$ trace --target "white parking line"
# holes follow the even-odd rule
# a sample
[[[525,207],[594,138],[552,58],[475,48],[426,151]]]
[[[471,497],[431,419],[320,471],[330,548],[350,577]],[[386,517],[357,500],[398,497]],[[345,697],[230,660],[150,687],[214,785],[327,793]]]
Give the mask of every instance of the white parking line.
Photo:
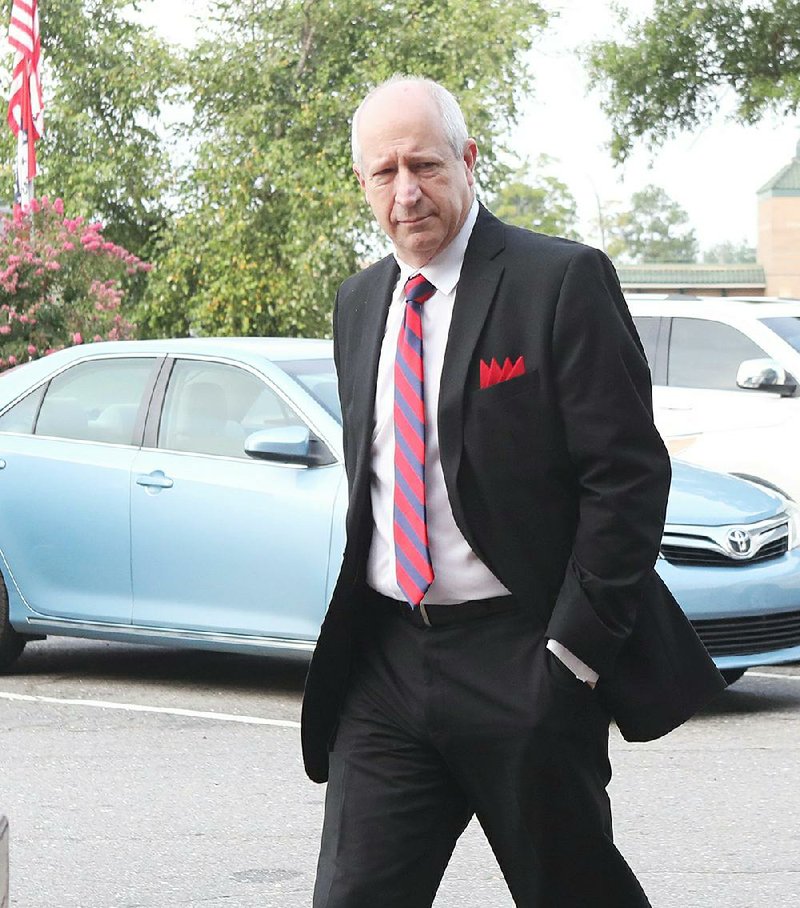
[[[800,682],[800,675],[788,674],[780,672],[761,672],[748,670],[744,677],[747,678],[753,677],[760,678],[767,678],[771,679],[778,678]]]
[[[244,724],[296,729],[301,727],[297,721],[203,711],[96,700],[72,699],[22,694],[0,691],[0,698],[9,701],[35,702],[51,704],[126,711],[132,712],[162,714]],[[748,671],[745,677],[771,679],[779,679],[800,682],[800,675],[786,674],[779,672],[770,672]]]
[[[154,713],[238,723],[253,725],[261,725],[285,728],[300,729],[300,723],[295,721],[191,710],[178,708],[152,706],[95,700],[70,699],[20,694],[0,691],[0,699],[12,701],[37,702],[52,704],[147,713]]]

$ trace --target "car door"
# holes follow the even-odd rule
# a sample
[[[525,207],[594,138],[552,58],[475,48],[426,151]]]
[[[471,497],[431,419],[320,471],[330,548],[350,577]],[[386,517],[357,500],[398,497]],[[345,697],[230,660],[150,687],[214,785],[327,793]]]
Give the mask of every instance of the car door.
[[[673,413],[676,424],[683,423],[687,432],[724,430],[732,427],[768,425],[780,419],[781,400],[777,395],[762,391],[743,390],[736,385],[738,368],[744,360],[765,358],[769,356],[758,344],[736,327],[710,319],[687,317],[674,317],[670,321],[665,389],[658,396],[658,406]]]
[[[42,615],[84,621],[130,623],[132,606],[130,554],[130,470],[140,442],[145,411],[160,361],[157,357],[138,356],[89,359],[66,368],[6,411],[0,419],[0,453],[4,466],[0,473],[0,547],[10,573],[28,607]]]
[[[243,452],[246,435],[267,427],[303,425],[303,418],[263,376],[238,364],[180,357],[174,363],[163,398],[163,408],[153,446],[138,454],[131,479],[133,554],[134,623],[139,626],[171,628],[204,633],[315,639],[326,605],[326,590],[334,504],[343,484],[343,469],[339,463],[315,467],[252,459]]]
[[[692,396],[680,391],[676,392],[667,385],[667,359],[670,328],[670,319],[655,315],[634,314],[633,320],[640,337],[651,372],[654,415],[658,428],[664,438],[671,439],[696,431],[693,409],[694,403]]]
[[[638,315],[632,315],[635,327],[642,343],[651,373],[653,383],[657,384],[662,380],[661,373],[664,370],[660,368],[663,357],[661,352],[663,347],[662,338],[664,334],[663,324],[664,320],[660,316]]]

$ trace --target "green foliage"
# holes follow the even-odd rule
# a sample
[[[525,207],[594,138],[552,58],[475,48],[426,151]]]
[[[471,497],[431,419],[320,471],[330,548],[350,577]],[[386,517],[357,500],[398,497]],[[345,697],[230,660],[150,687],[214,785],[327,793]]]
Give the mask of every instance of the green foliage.
[[[729,241],[724,241],[704,251],[702,259],[705,264],[735,264],[756,262],[756,249],[745,242],[737,243]]]
[[[718,109],[724,90],[736,97],[735,119],[752,125],[769,111],[794,115],[800,105],[800,2],[796,0],[764,0],[744,3],[740,0],[656,0],[651,16],[625,29],[623,39],[593,43],[587,55],[592,85],[601,87],[606,96],[602,106],[613,125],[612,153],[617,161],[624,161],[636,139],[644,138],[657,145],[681,130],[692,129],[709,120]],[[619,10],[620,27],[626,19],[623,11]]]
[[[120,312],[125,287],[136,274],[149,270],[149,266],[120,246],[104,238],[98,223],[85,223],[83,217],[65,218],[63,204],[59,198],[52,203],[45,197],[23,209],[16,205],[12,217],[0,219],[0,261],[4,266],[0,273],[0,370],[86,340],[120,340],[133,336],[133,327]]]
[[[197,161],[181,186],[181,209],[171,242],[165,242],[140,317],[147,333],[327,334],[330,309],[338,282],[360,267],[377,234],[351,171],[349,119],[368,89],[398,71],[428,76],[444,83],[458,96],[481,151],[480,183],[490,192],[504,174],[492,138],[515,118],[517,99],[530,85],[521,60],[547,16],[539,5],[525,0],[389,0],[279,0],[269,3],[216,0],[212,36],[187,55],[186,72],[195,113],[191,130],[197,146]]]
[[[500,188],[489,204],[493,212],[504,221],[539,232],[575,239],[579,238],[577,230],[578,219],[576,202],[566,184],[545,170],[554,162],[547,155],[541,155],[534,165],[528,164],[520,168]]]
[[[169,158],[162,139],[156,133],[156,122],[170,87],[177,85],[179,76],[166,45],[130,16],[140,5],[139,0],[48,0],[39,6],[43,64],[42,78],[45,95],[45,134],[37,149],[41,173],[36,180],[36,195],[63,196],[76,214],[103,221],[107,237],[141,255],[148,255],[166,222],[165,193],[170,185]],[[16,142],[9,130],[4,130],[0,142],[0,176],[7,200],[11,201]],[[5,58],[5,85],[10,77],[11,55]]]
[[[694,229],[689,226],[687,213],[659,187],[651,185],[631,195],[630,207],[625,210],[605,217],[604,222],[607,252],[612,258],[631,263],[667,262],[686,263],[697,261],[698,245]]]

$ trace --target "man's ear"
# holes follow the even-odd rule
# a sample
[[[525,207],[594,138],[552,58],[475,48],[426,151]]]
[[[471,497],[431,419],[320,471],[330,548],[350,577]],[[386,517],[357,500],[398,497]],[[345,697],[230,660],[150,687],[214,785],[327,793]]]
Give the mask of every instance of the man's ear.
[[[358,165],[353,164],[353,171],[357,178],[360,186],[362,190],[365,190],[365,181],[363,177],[360,169]]]
[[[477,145],[473,138],[468,139],[464,149],[463,158],[467,173],[467,181],[470,186],[474,185],[474,169],[478,153]]]

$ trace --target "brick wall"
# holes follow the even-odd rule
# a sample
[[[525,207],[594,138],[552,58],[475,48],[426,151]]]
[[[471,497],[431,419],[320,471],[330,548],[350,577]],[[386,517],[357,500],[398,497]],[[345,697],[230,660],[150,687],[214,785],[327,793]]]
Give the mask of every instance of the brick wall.
[[[769,195],[759,200],[758,262],[764,267],[767,282],[766,295],[800,298],[800,195]]]

